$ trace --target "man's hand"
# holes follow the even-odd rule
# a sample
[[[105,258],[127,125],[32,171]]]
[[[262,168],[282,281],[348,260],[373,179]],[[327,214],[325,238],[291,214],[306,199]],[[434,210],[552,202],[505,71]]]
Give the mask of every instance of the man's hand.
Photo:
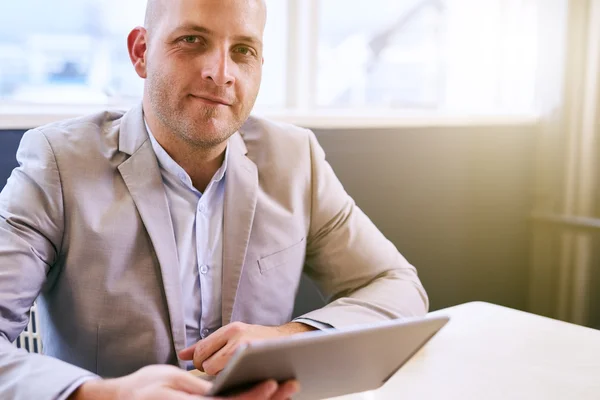
[[[202,396],[208,392],[212,384],[174,366],[159,365],[145,367],[130,375],[121,378],[102,380],[101,379],[88,381],[81,385],[68,399],[72,400],[191,400],[210,399]],[[279,385],[274,381],[267,381],[242,394],[226,399],[233,400],[286,400],[299,391],[298,382],[292,381]]]
[[[183,360],[193,360],[194,366],[198,369],[210,375],[215,375],[221,371],[235,352],[241,345],[260,340],[282,337],[317,329],[304,324],[293,322],[281,326],[271,327],[245,324],[240,322],[234,322],[219,329],[208,337],[185,349],[179,353],[179,357]]]

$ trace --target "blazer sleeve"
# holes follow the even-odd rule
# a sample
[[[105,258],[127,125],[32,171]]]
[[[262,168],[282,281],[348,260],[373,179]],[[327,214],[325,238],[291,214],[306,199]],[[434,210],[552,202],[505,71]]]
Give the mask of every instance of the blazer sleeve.
[[[50,143],[40,130],[31,130],[24,134],[17,152],[18,167],[13,171],[0,195],[0,393],[4,399],[65,399],[75,388],[74,383],[83,381],[86,376],[95,377],[91,372],[50,357],[37,354],[31,354],[22,349],[17,349],[12,343],[27,325],[30,315],[30,308],[45,284],[60,251],[64,225],[64,215],[60,175]]]
[[[425,315],[428,310],[428,298],[414,268],[383,235],[348,195],[335,175],[313,133],[309,131],[309,137],[312,173],[311,180],[312,184],[310,222],[307,244],[305,271],[329,299],[329,303],[324,307],[304,315],[302,317],[328,324],[336,328],[391,319]]]

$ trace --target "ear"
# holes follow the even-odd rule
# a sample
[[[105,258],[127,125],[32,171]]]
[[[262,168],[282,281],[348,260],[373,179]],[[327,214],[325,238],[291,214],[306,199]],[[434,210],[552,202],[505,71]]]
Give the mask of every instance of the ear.
[[[147,65],[146,61],[147,47],[147,31],[142,27],[136,27],[129,33],[127,40],[128,50],[131,61],[137,74],[144,79],[147,77]]]

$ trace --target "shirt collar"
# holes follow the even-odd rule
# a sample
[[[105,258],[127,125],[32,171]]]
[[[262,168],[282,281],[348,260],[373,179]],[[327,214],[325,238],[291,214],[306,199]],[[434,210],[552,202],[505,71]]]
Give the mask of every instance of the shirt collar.
[[[145,118],[143,119],[154,151],[160,166],[169,173],[177,177],[191,189],[196,190],[193,186],[191,178],[183,168],[178,164],[172,158],[157,141],[149,127]],[[211,182],[218,182],[222,180],[227,169],[228,159],[228,153],[229,145],[227,145],[222,165],[216,172],[211,181]]]

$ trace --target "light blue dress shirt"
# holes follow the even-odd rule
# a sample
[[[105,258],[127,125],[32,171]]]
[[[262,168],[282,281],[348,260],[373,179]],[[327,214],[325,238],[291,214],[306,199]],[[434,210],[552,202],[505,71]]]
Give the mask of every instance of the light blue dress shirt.
[[[225,183],[228,158],[228,150],[226,150],[223,163],[203,193],[199,192],[193,185],[190,177],[182,167],[175,162],[156,140],[146,124],[152,145],[160,167],[173,226],[178,256],[186,332],[186,346],[190,346],[221,327],[222,246],[223,212]]]

